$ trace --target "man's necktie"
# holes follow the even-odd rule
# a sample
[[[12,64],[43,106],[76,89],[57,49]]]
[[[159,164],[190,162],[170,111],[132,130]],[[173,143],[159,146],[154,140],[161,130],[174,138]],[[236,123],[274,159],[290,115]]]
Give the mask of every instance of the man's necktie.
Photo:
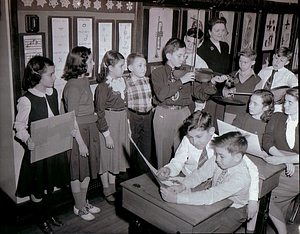
[[[222,171],[218,178],[216,182],[216,186],[222,183],[227,173],[227,169],[226,169]]]
[[[272,72],[270,76],[266,82],[264,86],[264,89],[269,90],[270,90],[274,77],[275,73],[279,71],[277,70],[272,70]]]
[[[202,166],[208,159],[208,157],[206,147],[204,147],[201,154],[198,162],[198,166],[197,168],[198,170],[201,166],[202,168]]]

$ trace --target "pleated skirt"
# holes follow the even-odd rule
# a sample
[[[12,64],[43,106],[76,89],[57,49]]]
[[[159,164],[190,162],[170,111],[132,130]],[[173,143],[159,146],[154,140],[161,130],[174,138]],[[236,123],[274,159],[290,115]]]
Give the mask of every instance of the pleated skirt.
[[[114,174],[118,174],[121,172],[125,172],[128,167],[129,169],[130,141],[128,136],[129,128],[127,118],[127,111],[109,111],[105,110],[105,116],[109,129],[112,138],[114,142],[114,149],[108,149],[105,144],[105,139],[101,133],[100,134],[101,155],[100,162],[100,174],[107,172]]]
[[[97,128],[96,123],[89,123],[85,124],[78,124],[81,135],[89,151],[88,157],[84,157],[80,155],[78,144],[74,137],[72,150],[68,153],[70,165],[70,172],[72,181],[76,180],[83,181],[86,177],[90,177],[92,179],[96,179],[98,175],[100,166],[100,151],[99,132]]]

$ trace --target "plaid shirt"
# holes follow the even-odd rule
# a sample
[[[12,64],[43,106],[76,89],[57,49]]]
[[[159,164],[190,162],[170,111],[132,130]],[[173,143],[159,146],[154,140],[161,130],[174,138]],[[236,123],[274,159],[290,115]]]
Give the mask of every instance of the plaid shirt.
[[[147,112],[151,110],[152,108],[152,92],[149,79],[148,77],[141,78],[129,77],[126,80],[127,89],[128,107],[129,108],[136,111],[143,112]]]

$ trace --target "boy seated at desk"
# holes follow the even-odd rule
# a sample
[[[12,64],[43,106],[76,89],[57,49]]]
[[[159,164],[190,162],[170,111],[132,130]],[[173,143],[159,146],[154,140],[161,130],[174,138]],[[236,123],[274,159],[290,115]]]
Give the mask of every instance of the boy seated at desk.
[[[248,145],[246,138],[239,132],[228,132],[211,140],[211,144],[215,152],[214,156],[207,160],[200,170],[195,170],[182,181],[183,184],[171,186],[167,188],[161,187],[160,189],[162,197],[165,201],[173,203],[195,205],[209,205],[227,198],[233,201],[233,204],[223,212],[221,220],[218,220],[219,226],[216,224],[217,230],[212,230],[218,232],[233,233],[247,218],[247,213],[246,208],[249,198],[249,191],[251,180],[249,171],[246,163],[243,157]],[[195,188],[203,182],[212,177],[212,187],[206,190],[191,192],[190,189]]]
[[[186,176],[190,175],[195,169],[203,168],[203,164],[210,158],[214,158],[214,150],[211,143],[212,139],[217,136],[215,133],[215,129],[212,125],[212,119],[210,114],[203,110],[201,111],[196,111],[186,119],[184,126],[186,134],[177,149],[174,158],[167,164],[158,170],[157,175],[159,179],[166,180],[170,177],[178,176],[182,172]],[[250,173],[251,183],[249,197],[249,203],[247,207],[248,219],[252,219],[258,210],[258,196],[259,174],[256,166],[245,154],[244,159]],[[211,181],[209,180],[200,185],[205,189],[211,185]]]

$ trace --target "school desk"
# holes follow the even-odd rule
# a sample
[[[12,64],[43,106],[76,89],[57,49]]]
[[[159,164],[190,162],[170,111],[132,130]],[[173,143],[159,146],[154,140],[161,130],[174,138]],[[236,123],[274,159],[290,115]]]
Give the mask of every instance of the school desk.
[[[228,199],[222,201],[209,206],[199,206],[176,204],[170,203],[163,201],[159,193],[159,188],[154,179],[152,174],[148,173],[121,183],[123,190],[122,206],[142,219],[162,230],[167,233],[203,233],[210,232],[214,228],[212,220],[218,220],[224,210],[233,203]],[[249,158],[255,163],[258,168],[259,174],[259,186],[260,190],[259,195],[260,203],[258,216],[255,229],[255,233],[266,233],[266,223],[268,215],[271,192],[278,184],[280,173],[286,167],[283,165],[276,165],[276,166],[268,164],[260,158],[249,155]]]
[[[216,228],[216,225],[211,223],[212,216],[216,221],[220,218],[223,211],[233,203],[229,198],[211,205],[196,206],[170,203],[163,201],[159,192],[159,187],[156,183],[152,174],[148,173],[121,183],[123,189],[122,206],[144,220],[167,233],[197,233],[210,232]]]

